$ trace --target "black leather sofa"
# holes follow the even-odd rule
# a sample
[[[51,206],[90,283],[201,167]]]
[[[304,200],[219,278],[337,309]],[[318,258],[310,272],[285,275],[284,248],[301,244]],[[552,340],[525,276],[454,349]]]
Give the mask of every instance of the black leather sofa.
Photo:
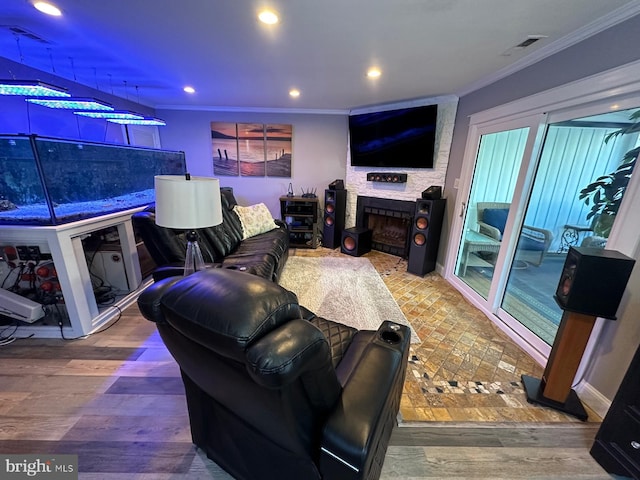
[[[139,296],[138,303],[143,316],[156,323],[160,336],[180,367],[185,388],[193,443],[236,479],[312,480],[317,479],[349,480],[379,478],[392,429],[396,424],[406,370],[410,338],[409,328],[386,321],[375,331],[361,331],[334,321],[318,317],[298,304],[295,294],[265,279],[239,271],[214,268],[185,277],[168,278],[154,283]]]
[[[289,236],[286,224],[278,219],[274,220],[279,228],[243,240],[242,226],[239,218],[233,209],[237,203],[232,189],[224,186],[221,190],[223,221],[221,225],[196,230],[198,234],[198,240],[205,262],[209,264],[217,264],[225,268],[242,270],[276,282],[288,258]],[[183,230],[176,230],[158,226],[155,222],[155,206],[151,205],[141,212],[137,212],[132,215],[132,222],[135,233],[140,236],[152,259],[158,267],[154,273],[154,278],[159,279],[182,274],[185,258],[187,239]]]

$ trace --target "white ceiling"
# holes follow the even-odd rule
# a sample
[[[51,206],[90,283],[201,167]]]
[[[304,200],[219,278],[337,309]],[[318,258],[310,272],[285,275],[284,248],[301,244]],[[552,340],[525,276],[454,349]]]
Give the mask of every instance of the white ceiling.
[[[247,0],[55,0],[64,16],[53,18],[36,11],[29,0],[0,0],[0,56],[151,106],[197,108],[220,107],[247,109],[343,110],[421,98],[464,93],[528,64],[640,11],[640,0]],[[257,22],[256,13],[264,4],[277,10],[282,22],[272,27]],[[531,35],[547,36],[528,48],[512,50],[510,56],[502,55]],[[366,78],[366,69],[374,64],[383,71],[377,81]],[[19,27],[41,39],[20,35],[18,42],[9,27]],[[193,85],[197,91],[193,96],[181,91],[184,85]],[[302,92],[298,99],[289,98],[288,91],[295,87]],[[12,72],[0,72],[0,78],[11,78]]]

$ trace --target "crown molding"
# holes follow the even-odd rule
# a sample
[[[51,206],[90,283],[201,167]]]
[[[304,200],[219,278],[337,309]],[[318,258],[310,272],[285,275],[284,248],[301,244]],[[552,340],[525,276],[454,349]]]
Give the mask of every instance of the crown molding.
[[[633,1],[612,11],[608,14],[595,21],[590,23],[559,39],[540,48],[526,56],[482,79],[468,85],[456,93],[459,97],[464,96],[521,70],[561,51],[622,22],[631,18],[640,13],[640,0],[633,0]]]
[[[360,114],[407,108],[438,104],[451,103],[459,101],[457,95],[441,95],[443,96],[430,97],[407,100],[397,102],[380,104],[371,106],[354,108],[349,111],[350,115]]]
[[[205,106],[183,105],[156,105],[155,110],[171,110],[194,111],[230,112],[241,113],[266,113],[289,114],[302,114],[325,115],[349,115],[349,109],[325,109],[279,108],[257,107],[241,107],[219,106]]]
[[[457,102],[459,98],[455,95],[442,95],[442,96],[414,99],[350,109],[302,109],[280,108],[250,107],[212,106],[188,105],[156,105],[155,110],[162,110],[203,111],[222,112],[247,113],[305,114],[322,115],[345,115],[374,112],[395,109],[437,104]]]

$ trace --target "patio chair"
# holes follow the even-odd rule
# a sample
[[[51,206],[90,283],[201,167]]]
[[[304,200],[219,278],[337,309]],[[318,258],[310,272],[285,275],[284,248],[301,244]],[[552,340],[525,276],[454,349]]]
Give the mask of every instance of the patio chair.
[[[542,263],[544,257],[550,246],[553,239],[553,235],[551,231],[541,228],[523,225],[521,234],[517,248],[517,259],[538,266]],[[479,232],[501,242],[510,206],[510,203],[498,202],[477,202],[477,219],[479,228]]]

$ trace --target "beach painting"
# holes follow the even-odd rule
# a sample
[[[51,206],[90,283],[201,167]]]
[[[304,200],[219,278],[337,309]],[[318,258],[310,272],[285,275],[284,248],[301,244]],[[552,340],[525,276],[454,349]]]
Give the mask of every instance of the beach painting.
[[[235,123],[223,122],[211,122],[211,137],[213,152],[213,158],[214,174],[220,176],[239,176],[237,130],[237,126]]]
[[[265,148],[267,157],[266,168],[266,176],[291,178],[292,140],[292,125],[288,124],[268,124],[265,126],[266,142]]]
[[[258,176],[291,177],[292,125],[278,124],[232,123],[218,122],[211,122],[211,134],[213,153],[214,174],[224,176]]]
[[[266,173],[265,162],[265,137],[263,124],[243,123],[237,124],[238,136],[238,156],[240,164],[240,176],[255,176],[264,177]]]

